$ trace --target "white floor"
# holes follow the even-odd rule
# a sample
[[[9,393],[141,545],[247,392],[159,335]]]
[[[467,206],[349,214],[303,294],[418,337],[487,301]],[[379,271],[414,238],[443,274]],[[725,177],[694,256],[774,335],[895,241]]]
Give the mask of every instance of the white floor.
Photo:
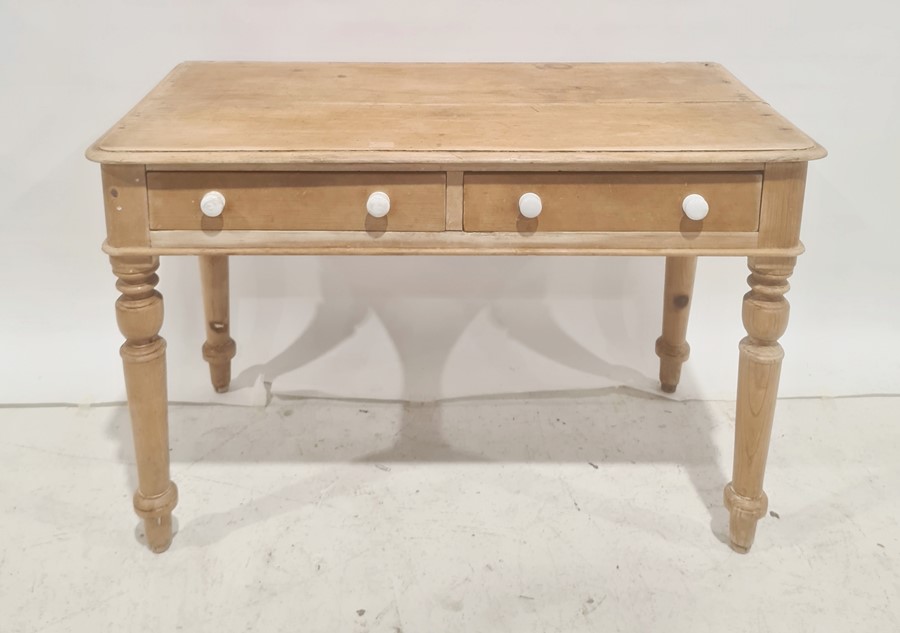
[[[389,632],[666,631],[895,632],[900,624],[900,397],[780,401],[767,478],[771,515],[761,522],[752,553],[741,557],[725,546],[726,520],[720,497],[731,467],[732,403],[679,402],[613,389],[597,394],[452,401],[432,405],[314,400],[276,400],[264,409],[212,406],[172,406],[172,472],[182,495],[176,512],[179,532],[169,552],[155,556],[140,545],[141,531],[129,505],[135,479],[127,415],[122,407],[0,409],[0,501],[0,629],[4,631],[385,631]]]

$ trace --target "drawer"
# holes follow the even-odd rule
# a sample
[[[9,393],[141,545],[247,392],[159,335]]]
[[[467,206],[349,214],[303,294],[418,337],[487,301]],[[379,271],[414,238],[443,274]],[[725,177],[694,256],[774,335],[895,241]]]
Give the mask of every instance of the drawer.
[[[762,176],[759,172],[637,172],[633,173],[466,173],[464,177],[464,230],[474,232],[592,231],[601,232],[630,231],[657,231],[752,232],[758,229]],[[682,209],[683,199],[690,194],[700,194],[709,204],[708,215],[701,221],[688,220]],[[527,219],[519,213],[519,198],[529,192],[539,195],[541,204],[540,214],[535,219]]]
[[[353,231],[373,230],[408,231],[442,231],[445,227],[445,198],[446,176],[441,172],[196,172],[149,172],[147,176],[150,230],[292,230]],[[225,207],[218,217],[208,217],[201,212],[200,200],[211,190],[224,195]],[[384,218],[375,218],[367,213],[367,201],[372,193],[381,191],[389,197],[390,209]]]

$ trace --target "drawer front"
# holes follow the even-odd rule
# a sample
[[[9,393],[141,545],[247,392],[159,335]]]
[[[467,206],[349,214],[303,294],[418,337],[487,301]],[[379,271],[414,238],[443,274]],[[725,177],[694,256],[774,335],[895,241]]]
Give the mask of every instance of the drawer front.
[[[758,172],[706,172],[690,173],[664,172],[631,173],[466,173],[464,179],[464,230],[474,232],[656,231],[667,232],[752,232],[758,230],[762,177]],[[682,208],[683,199],[690,194],[699,194],[708,202],[709,210],[704,220],[688,220]],[[519,198],[529,191],[540,196],[541,212],[535,219],[527,219],[519,212]]]
[[[372,172],[150,172],[147,176],[150,224],[151,230],[224,230],[441,231],[445,229],[445,174],[441,172],[382,173]],[[221,192],[226,203],[220,216],[208,217],[201,212],[200,200],[210,191]],[[375,218],[367,213],[367,201],[373,192],[387,193],[390,200],[390,209],[384,218]]]

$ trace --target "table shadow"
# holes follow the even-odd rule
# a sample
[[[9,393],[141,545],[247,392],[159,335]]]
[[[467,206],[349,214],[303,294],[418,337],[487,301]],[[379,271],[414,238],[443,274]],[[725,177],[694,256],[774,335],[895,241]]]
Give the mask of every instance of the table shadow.
[[[623,387],[579,392],[499,395],[488,397],[419,403],[334,400],[327,416],[303,416],[310,399],[277,401],[277,414],[268,409],[246,408],[246,418],[237,423],[233,414],[224,423],[218,416],[203,414],[208,405],[187,405],[173,409],[170,419],[172,438],[170,455],[183,494],[189,478],[179,481],[178,474],[201,462],[254,464],[299,462],[336,465],[293,480],[226,511],[206,514],[188,523],[176,543],[188,546],[205,546],[219,541],[233,532],[272,517],[319,504],[326,490],[329,501],[352,496],[355,489],[377,481],[393,464],[478,463],[579,463],[592,470],[613,464],[676,464],[684,469],[698,498],[706,506],[712,534],[727,544],[727,514],[722,504],[722,490],[727,481],[723,468],[725,460],[711,439],[718,426],[731,423],[723,412],[711,406],[695,407],[690,426],[674,423],[669,413],[658,414],[660,402],[671,411],[686,404]],[[621,410],[632,412],[598,419],[571,414],[572,408],[623,397],[635,401]],[[119,408],[110,426],[125,448],[128,478],[136,485],[127,411]],[[446,411],[459,405],[478,413],[484,423],[475,426],[462,420],[459,412],[448,421]],[[659,530],[660,514],[647,511],[637,527],[649,530]],[[518,403],[525,397],[543,416],[522,414],[521,407],[503,407],[504,401]],[[386,408],[397,416],[373,425],[371,410],[377,407]],[[346,468],[351,463],[370,464],[372,468]]]
[[[721,502],[722,489],[727,481],[720,468],[721,456],[711,440],[713,429],[722,423],[721,414],[707,407],[687,430],[647,416],[630,420],[574,421],[565,433],[540,433],[541,421],[519,425],[487,452],[476,434],[494,432],[486,425],[462,446],[448,439],[444,408],[472,399],[439,399],[444,368],[455,345],[471,322],[484,310],[512,339],[560,365],[590,373],[627,387],[554,394],[494,394],[474,399],[489,402],[506,398],[577,399],[624,393],[633,398],[667,400],[646,391],[655,388],[656,380],[628,367],[611,363],[576,341],[561,327],[543,301],[529,300],[529,310],[511,310],[495,301],[531,258],[509,258],[497,262],[501,274],[477,280],[478,267],[465,258],[452,260],[461,277],[471,279],[467,300],[450,300],[431,295],[430,281],[410,277],[408,262],[385,257],[367,274],[390,275],[398,280],[397,293],[348,292],[343,282],[349,274],[345,264],[325,257],[321,264],[322,300],[307,328],[281,352],[264,364],[240,369],[233,381],[233,388],[251,387],[260,377],[267,385],[281,375],[313,362],[348,338],[370,313],[379,319],[391,339],[404,372],[404,392],[424,396],[423,401],[397,403],[400,412],[389,445],[361,452],[351,445],[333,447],[328,451],[318,450],[317,439],[344,424],[350,433],[366,433],[355,414],[322,421],[296,420],[304,432],[291,435],[291,442],[270,433],[253,434],[250,422],[241,426],[219,424],[214,417],[191,416],[187,406],[171,417],[171,458],[175,464],[209,460],[245,463],[293,461],[383,463],[400,462],[514,462],[527,461],[601,463],[679,463],[685,468],[696,492],[710,513],[711,530],[721,540],[727,543],[727,516]],[[252,516],[244,506],[191,521],[180,542],[200,546],[215,542],[246,523],[249,516],[258,521],[285,512],[284,498],[295,499],[300,504],[317,502],[308,492],[327,486],[335,474],[329,470],[254,499]],[[440,328],[418,323],[411,337],[409,318],[394,298],[409,295],[428,298],[442,314],[452,310],[453,319],[442,319]],[[127,413],[123,410],[112,423],[112,431],[121,441],[127,461],[134,462]],[[349,476],[361,478],[359,484],[378,473],[364,470]],[[127,468],[132,487],[136,485],[134,468]],[[259,419],[259,414],[248,408],[248,418]],[[365,400],[349,411],[365,410]],[[653,340],[646,341],[648,353],[653,354]],[[514,428],[508,419],[502,428]],[[648,450],[663,445],[665,450]]]

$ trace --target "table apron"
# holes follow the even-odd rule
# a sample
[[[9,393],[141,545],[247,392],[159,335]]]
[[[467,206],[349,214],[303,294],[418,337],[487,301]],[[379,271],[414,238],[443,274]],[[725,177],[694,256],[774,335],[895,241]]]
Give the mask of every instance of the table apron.
[[[107,254],[117,256],[169,255],[425,255],[617,255],[677,255],[794,257],[805,251],[801,242],[791,247],[758,247],[758,232],[739,233],[692,234],[661,232],[613,232],[599,233],[575,232],[523,235],[518,233],[477,233],[453,231],[439,232],[376,233],[352,231],[151,231],[149,246],[113,246],[104,242],[103,249]]]

